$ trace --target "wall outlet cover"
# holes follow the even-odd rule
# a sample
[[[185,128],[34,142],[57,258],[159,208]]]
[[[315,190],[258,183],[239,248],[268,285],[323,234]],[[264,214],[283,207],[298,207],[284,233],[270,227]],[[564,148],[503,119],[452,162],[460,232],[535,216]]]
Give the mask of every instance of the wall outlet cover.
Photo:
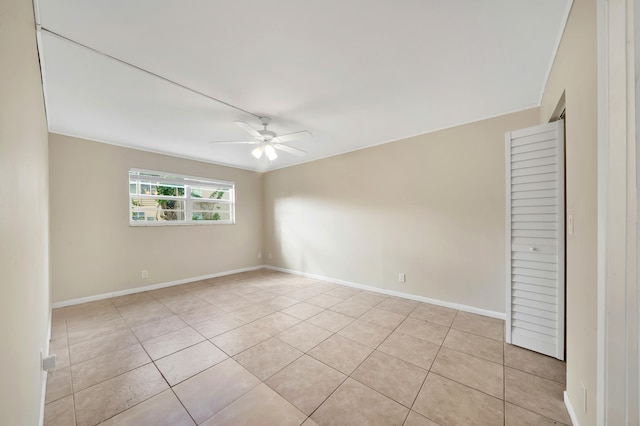
[[[43,358],[42,362],[43,368],[43,370],[48,371],[56,367],[56,358],[57,358],[55,354],[52,354],[48,356]]]

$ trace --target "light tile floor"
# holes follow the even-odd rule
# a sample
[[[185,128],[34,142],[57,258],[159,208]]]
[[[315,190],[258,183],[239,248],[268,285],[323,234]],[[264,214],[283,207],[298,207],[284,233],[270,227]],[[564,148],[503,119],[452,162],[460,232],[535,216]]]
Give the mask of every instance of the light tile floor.
[[[528,425],[571,424],[562,397],[565,384],[565,363],[503,343],[504,321],[272,271],[261,270],[53,310],[51,353],[58,354],[57,370],[49,373],[46,394],[45,425],[170,425],[359,425]]]

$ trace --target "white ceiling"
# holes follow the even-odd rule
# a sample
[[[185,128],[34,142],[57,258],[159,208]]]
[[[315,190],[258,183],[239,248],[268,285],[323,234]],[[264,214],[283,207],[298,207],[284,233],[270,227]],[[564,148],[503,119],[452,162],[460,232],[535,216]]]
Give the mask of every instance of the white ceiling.
[[[254,170],[270,170],[391,141],[538,105],[568,13],[571,0],[377,0],[274,1],[246,0],[222,1],[190,0],[37,0],[41,54],[49,130],[58,133]],[[208,141],[246,139],[247,134],[232,121],[243,120],[259,128],[259,119],[252,114],[272,117],[270,129],[282,134],[307,129],[314,138],[289,144],[309,152],[304,158],[281,152],[274,162],[250,156],[252,145],[211,145]]]

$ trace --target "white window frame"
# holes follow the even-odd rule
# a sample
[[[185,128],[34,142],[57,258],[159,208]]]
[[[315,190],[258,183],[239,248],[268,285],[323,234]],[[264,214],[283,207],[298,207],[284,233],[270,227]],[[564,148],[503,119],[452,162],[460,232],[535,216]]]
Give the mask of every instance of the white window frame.
[[[159,171],[131,168],[128,173],[127,191],[129,195],[129,225],[137,227],[142,226],[183,226],[198,225],[196,226],[235,224],[235,183],[231,181],[226,181]],[[216,203],[229,205],[230,220],[193,220],[192,215],[193,211],[191,205],[193,201],[198,201],[205,202],[209,199],[195,198],[191,196],[191,186],[206,187],[209,185],[214,186],[217,188],[223,187],[229,189],[229,200],[215,200]],[[141,198],[155,199],[166,199],[184,202],[184,220],[167,220],[161,221],[133,220],[133,205],[132,200]],[[139,189],[137,194],[132,194],[130,185],[135,182],[140,185],[142,180],[151,180],[163,184],[174,185],[176,184],[185,186],[184,196],[174,196],[150,195],[140,194]],[[136,180],[133,174],[141,174],[140,178]]]

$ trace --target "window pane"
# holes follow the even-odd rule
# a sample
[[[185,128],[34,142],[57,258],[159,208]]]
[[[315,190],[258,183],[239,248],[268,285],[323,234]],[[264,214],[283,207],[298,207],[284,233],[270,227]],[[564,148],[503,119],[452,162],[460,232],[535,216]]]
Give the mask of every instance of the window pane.
[[[144,198],[133,198],[131,201],[131,219],[135,221],[167,221],[184,220],[185,215],[184,208],[184,202],[179,200],[156,200]]]
[[[144,199],[137,198],[137,199],[131,198],[131,219],[134,221],[146,221],[155,220],[157,209],[157,205],[154,200]]]
[[[163,184],[154,185],[154,190],[153,195],[175,196],[179,196],[181,197],[185,195],[185,188],[183,185]]]
[[[225,221],[227,222],[231,221],[231,217],[230,212],[226,212],[222,211],[224,212],[217,212],[219,219],[217,220],[221,221]]]
[[[191,196],[194,198],[198,198],[218,200],[223,200],[230,201],[230,188],[222,187],[217,187],[213,186],[211,187],[195,186],[191,188]]]
[[[192,220],[230,220],[222,217],[230,217],[230,205],[225,203],[218,203],[206,201],[194,201],[192,204]]]
[[[141,209],[137,208],[131,212],[132,220],[137,221],[153,221],[157,220],[156,217],[157,213],[157,209]]]
[[[230,216],[231,218],[230,212],[218,211],[220,212],[193,212],[191,220],[194,221],[231,221]]]
[[[151,189],[151,184],[147,182],[141,182],[140,187],[140,193],[143,194],[151,195],[152,194]]]
[[[198,210],[207,211],[216,211],[223,210],[227,211],[230,210],[230,204],[222,202],[201,201],[197,201],[193,200],[191,205],[193,211],[200,211]]]
[[[157,205],[158,209],[157,220],[162,221],[168,221],[185,220],[185,208],[184,201],[178,200],[156,200]]]

